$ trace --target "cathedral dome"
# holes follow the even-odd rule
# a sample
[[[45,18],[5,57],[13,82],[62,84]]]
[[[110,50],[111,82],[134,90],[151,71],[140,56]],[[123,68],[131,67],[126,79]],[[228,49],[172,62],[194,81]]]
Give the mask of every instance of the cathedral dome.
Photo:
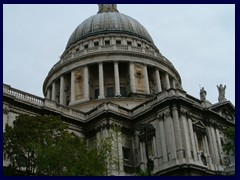
[[[151,37],[148,32],[143,25],[142,25],[136,20],[128,16],[118,12],[117,13],[117,9],[115,12],[111,12],[107,11],[97,13],[97,14],[90,17],[81,23],[74,31],[70,37],[66,47],[66,49],[72,45],[73,44],[83,39],[93,35],[108,33],[115,33],[128,34],[130,35],[139,37],[144,39],[151,43],[153,43],[153,41]]]
[[[181,88],[181,78],[177,71],[169,60],[163,56],[155,45],[147,30],[136,20],[128,16],[118,12],[116,4],[99,4],[99,10],[97,14],[88,18],[79,25],[74,31],[70,37],[66,47],[58,62],[53,66],[44,82],[43,90],[46,97],[60,104],[70,106],[86,112],[94,108],[104,102],[109,102],[117,104],[123,107],[131,109],[139,105],[150,98],[163,91],[171,89]]]

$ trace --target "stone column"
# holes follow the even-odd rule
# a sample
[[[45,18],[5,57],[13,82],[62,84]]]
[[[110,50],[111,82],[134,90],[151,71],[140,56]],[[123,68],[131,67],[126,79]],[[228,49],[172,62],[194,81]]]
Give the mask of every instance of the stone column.
[[[66,105],[64,104],[66,104],[66,100],[65,91],[64,92],[65,88],[65,83],[64,76],[61,76],[60,81],[60,104]]]
[[[167,162],[168,161],[167,152],[167,147],[165,133],[166,135],[165,130],[164,122],[163,118],[160,118],[159,124],[160,132],[161,140],[162,154],[163,158],[163,162]]]
[[[52,83],[52,100],[55,101],[56,99],[56,86],[54,80]]]
[[[193,135],[194,135],[194,140],[196,145],[197,157],[198,161],[200,161],[201,160],[199,155],[199,151],[198,140],[196,133],[195,131]]]
[[[71,96],[70,103],[73,103],[75,100],[75,73],[73,69],[71,72],[71,91],[70,89],[71,94],[70,92]]]
[[[135,77],[134,70],[134,64],[135,63],[131,62],[129,64],[129,69],[130,79],[130,83],[131,91],[132,93],[136,93]]]
[[[192,144],[193,156],[194,160],[197,160],[197,156],[196,143],[194,139],[194,133],[193,128],[192,121],[189,117],[188,121],[190,133],[191,142]]]
[[[217,140],[214,128],[212,127],[210,127],[211,134],[212,138],[213,148],[214,152],[213,152],[215,155],[215,164],[218,165],[220,164],[219,158],[219,154],[217,144]]]
[[[224,157],[222,153],[220,152],[224,152],[223,151],[221,143],[221,138],[220,137],[219,130],[217,129],[215,129],[216,133],[217,145],[217,150],[219,154],[219,159],[220,157],[223,163],[224,161]]]
[[[144,162],[144,154],[143,150],[144,150],[143,146],[143,142],[140,141],[140,150],[141,162]]]
[[[123,37],[122,40],[122,42],[123,40],[122,45],[127,45],[127,42],[125,37]]]
[[[157,93],[161,92],[162,90],[161,85],[160,74],[158,69],[156,67],[155,72],[156,79],[157,89]]]
[[[51,93],[49,86],[47,89],[47,99],[50,99],[50,95],[51,97],[50,93]]]
[[[153,157],[156,157],[157,156],[156,143],[156,138],[157,137],[153,136],[152,143],[153,153]]]
[[[176,89],[176,82],[174,78],[172,81],[173,88]]]
[[[182,135],[180,126],[179,117],[178,110],[176,106],[173,106],[172,111],[173,121],[174,131],[176,142],[177,157],[180,159],[182,159],[184,156],[183,143],[182,139]]]
[[[89,100],[89,75],[88,66],[85,66],[84,69],[84,98],[85,100]]]
[[[183,141],[185,153],[185,157],[187,161],[188,163],[190,158],[191,159],[192,159],[191,154],[190,139],[189,134],[189,130],[186,117],[186,111],[182,110],[181,109],[180,122],[182,128],[183,140]]]
[[[116,46],[116,42],[114,37],[111,37],[110,41],[110,45],[114,45],[115,44]]]
[[[161,148],[162,150],[161,143],[160,131],[159,126],[159,117],[156,117],[158,118],[154,121],[153,125],[155,129],[155,133],[156,131],[154,138],[154,144],[155,148],[154,155],[155,155],[154,162],[154,167],[155,165],[154,169],[158,169],[160,167],[158,166],[162,164],[158,163],[160,162],[160,158],[162,155]],[[162,162],[162,159],[161,160]]]
[[[148,76],[147,65],[145,65],[143,66],[144,70],[144,74],[145,86],[145,92],[146,94],[150,94],[149,83]]]
[[[176,145],[174,133],[173,122],[170,112],[170,110],[166,110],[168,111],[165,111],[164,116],[164,120],[165,124],[164,122],[165,127],[167,134],[166,132],[167,141],[168,153],[170,153],[169,160],[172,160],[177,158],[176,149]]]
[[[165,78],[166,88],[169,89],[170,89],[170,85],[169,76],[167,72],[165,74]]]
[[[103,64],[101,61],[98,66],[99,68],[99,94],[98,99],[102,99],[105,98],[104,91],[104,79],[103,68]]]
[[[209,149],[209,147],[208,143],[209,145],[208,140],[206,135],[204,136],[206,149],[207,153],[208,165],[210,169],[213,169],[213,166],[211,157]]]
[[[119,163],[118,161],[119,169],[120,170],[118,170],[120,174],[118,175],[123,175],[124,170],[123,163],[124,165],[123,158],[123,148],[122,150],[123,143],[122,143],[123,141],[121,132],[114,132],[116,133],[116,137],[113,139],[116,139],[116,144],[117,150],[116,159],[119,158]]]
[[[116,61],[114,61],[114,71],[115,85],[115,95],[116,97],[121,96],[120,91],[120,84],[119,75],[119,71],[118,62]]]

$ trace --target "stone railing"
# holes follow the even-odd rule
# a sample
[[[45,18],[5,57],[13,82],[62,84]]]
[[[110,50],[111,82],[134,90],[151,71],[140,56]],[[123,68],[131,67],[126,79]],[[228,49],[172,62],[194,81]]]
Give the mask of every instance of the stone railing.
[[[80,120],[85,120],[85,114],[82,112],[78,110],[73,109],[67,106],[62,105],[55,102],[51,100],[39,97],[36,96],[19,90],[11,87],[11,86],[4,84],[3,85],[3,92],[4,94],[12,96],[21,101],[33,104],[35,104],[38,106],[43,107],[47,109],[51,109],[59,112],[59,114],[67,115],[72,117],[77,118]]]
[[[86,113],[83,112],[72,108],[67,106],[62,105],[51,100],[39,97],[33,95],[19,90],[11,87],[11,86],[3,84],[3,93],[6,94],[13,96],[18,99],[25,102],[35,104],[41,107],[43,107],[47,109],[51,109],[55,111],[57,111],[61,114],[66,115],[77,118],[81,120],[85,120],[96,115],[105,111],[109,111],[123,114],[127,116],[130,116],[131,114],[130,110],[127,109],[113,103],[109,102],[101,104],[95,108]]]
[[[142,104],[130,110],[116,104],[109,102],[103,103],[99,105],[93,109],[85,113],[67,106],[62,105],[51,100],[38,97],[11,87],[11,86],[4,84],[3,85],[3,92],[4,94],[8,94],[15,97],[16,98],[26,102],[35,104],[39,106],[43,106],[48,109],[52,109],[58,111],[59,113],[71,116],[77,118],[81,120],[86,120],[90,118],[95,117],[94,116],[107,111],[116,113],[120,113],[127,116],[133,116],[140,113],[152,108],[156,103],[162,101],[167,98],[170,97],[174,96],[179,97],[186,97],[186,92],[180,89],[174,89],[172,88],[166,91],[161,92],[159,93],[154,97]],[[188,97],[187,97],[190,101],[192,99]]]
[[[160,53],[156,53],[155,51],[148,49],[142,48],[144,47],[139,47],[124,45],[103,45],[105,46],[89,47],[91,48],[81,50],[74,53],[65,55],[63,59],[59,61],[53,66],[51,70],[53,70],[57,68],[59,66],[63,64],[67,63],[74,58],[76,58],[83,55],[99,52],[104,51],[114,51],[112,50],[127,51],[136,52],[146,54],[157,57],[163,58]]]
[[[126,45],[106,45],[108,46],[103,46],[91,47],[87,49],[80,50],[71,54],[66,54],[68,55],[63,56],[63,58],[54,65],[49,72],[50,74],[51,72],[51,71],[61,66],[70,62],[75,58],[77,58],[83,55],[104,51],[125,51],[135,52],[145,54],[159,58],[163,61],[164,61],[171,64],[172,66],[172,64],[167,58],[163,56],[159,53],[152,50],[141,47],[130,46]]]
[[[7,94],[11,95],[19,99],[21,99],[27,101],[31,103],[37,104],[42,106],[43,104],[44,99],[34,95],[27,93],[11,87],[11,86],[3,84],[3,92]]]

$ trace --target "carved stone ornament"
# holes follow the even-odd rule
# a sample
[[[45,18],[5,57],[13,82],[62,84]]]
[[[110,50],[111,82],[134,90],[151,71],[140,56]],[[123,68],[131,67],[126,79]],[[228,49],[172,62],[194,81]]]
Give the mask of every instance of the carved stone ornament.
[[[141,64],[135,64],[135,75],[137,78],[141,78],[144,77],[143,72],[143,68]]]
[[[189,114],[188,110],[181,108],[180,109],[180,115],[185,116],[186,118],[187,114]]]
[[[7,115],[9,113],[10,109],[8,106],[5,106],[3,109],[3,113]]]
[[[166,118],[171,117],[171,115],[170,110],[166,110],[164,113],[164,117]]]
[[[222,112],[223,116],[224,117],[229,120],[232,121],[233,121],[233,117],[231,115],[228,110],[226,110]]]
[[[161,112],[157,114],[157,119],[162,120],[163,120],[164,116],[164,114],[165,113]]]
[[[83,78],[83,69],[82,68],[78,69],[75,73],[76,81],[82,80]]]

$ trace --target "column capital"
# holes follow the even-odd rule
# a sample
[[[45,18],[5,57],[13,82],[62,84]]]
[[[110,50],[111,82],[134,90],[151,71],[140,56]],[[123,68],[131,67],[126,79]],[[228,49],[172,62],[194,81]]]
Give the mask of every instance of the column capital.
[[[162,120],[164,119],[164,112],[161,112],[157,114],[157,119]]]
[[[166,110],[164,113],[164,118],[166,118],[171,117],[171,113],[170,110]]]
[[[181,107],[180,110],[180,115],[186,116],[189,112],[187,112],[189,111]]]
[[[172,108],[172,110],[177,110],[177,105],[173,105]]]

